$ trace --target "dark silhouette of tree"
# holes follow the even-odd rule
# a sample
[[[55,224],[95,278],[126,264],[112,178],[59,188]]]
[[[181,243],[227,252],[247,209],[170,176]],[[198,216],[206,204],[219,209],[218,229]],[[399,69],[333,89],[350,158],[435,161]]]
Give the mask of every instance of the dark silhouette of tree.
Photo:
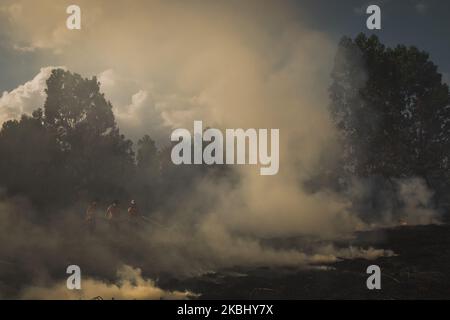
[[[135,198],[137,198],[141,208],[148,212],[157,207],[160,201],[165,196],[161,193],[160,186],[161,182],[160,167],[160,157],[159,152],[154,140],[151,139],[149,135],[145,135],[144,137],[138,140],[137,144],[136,167],[136,180],[133,187]]]
[[[137,146],[138,146],[137,155],[136,159],[138,168],[143,171],[146,171],[149,176],[155,177],[159,174],[160,168],[160,164],[159,153],[155,141],[151,139],[149,135],[146,135],[138,141]]]
[[[95,138],[100,136],[109,134],[117,129],[114,119],[110,102],[106,100],[100,91],[99,84],[96,78],[88,79],[84,79],[79,75],[60,69],[55,69],[47,81],[47,97],[44,106],[44,120],[46,125],[56,131],[60,142],[63,148],[70,148],[77,144],[84,143],[83,139]]]
[[[47,98],[44,105],[44,124],[55,136],[64,158],[65,170],[72,187],[75,197],[83,194],[116,198],[121,194],[126,194],[123,181],[124,177],[131,174],[133,167],[134,156],[132,148],[132,142],[121,135],[115,121],[111,104],[100,91],[99,84],[95,76],[91,79],[83,78],[79,75],[60,69],[53,71],[47,82]]]
[[[346,172],[362,176],[379,175],[388,179],[393,178],[418,176],[424,178],[431,187],[437,188],[436,183],[448,181],[449,176],[450,138],[450,97],[448,85],[442,82],[442,76],[437,70],[437,66],[430,61],[428,54],[414,47],[398,46],[394,48],[385,47],[376,36],[367,37],[361,33],[354,40],[345,37],[340,41],[332,74],[332,84],[330,88],[331,104],[330,108],[333,119],[340,133],[344,147],[343,161]]]
[[[61,178],[55,170],[55,163],[58,162],[58,151],[53,135],[43,126],[42,112],[36,111],[32,117],[23,115],[20,121],[15,120],[11,120],[4,123],[0,132],[0,179],[2,186],[7,187],[7,191],[13,194],[25,194],[34,201],[36,205],[51,204],[58,195],[64,184],[57,182]]]

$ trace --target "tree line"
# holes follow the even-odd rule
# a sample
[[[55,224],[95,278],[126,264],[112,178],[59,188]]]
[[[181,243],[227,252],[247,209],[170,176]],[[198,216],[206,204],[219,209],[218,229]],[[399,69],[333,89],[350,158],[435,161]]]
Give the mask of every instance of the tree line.
[[[182,197],[185,190],[208,170],[203,167],[184,168],[175,167],[170,160],[170,145],[159,149],[149,135],[145,135],[138,141],[136,146],[121,133],[114,117],[111,104],[100,90],[100,85],[96,77],[84,78],[78,74],[62,69],[54,69],[47,81],[46,98],[43,107],[37,109],[30,115],[24,115],[18,120],[9,120],[4,123],[0,132],[0,184],[6,191],[7,196],[22,195],[31,201],[41,212],[50,214],[61,208],[81,202],[85,203],[95,200],[106,203],[116,200],[127,203],[131,199],[136,199],[143,210],[154,210],[175,196]]]

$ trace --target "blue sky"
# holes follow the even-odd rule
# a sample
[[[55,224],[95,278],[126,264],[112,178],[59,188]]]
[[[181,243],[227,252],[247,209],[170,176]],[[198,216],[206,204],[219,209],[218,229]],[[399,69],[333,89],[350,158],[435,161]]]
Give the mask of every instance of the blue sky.
[[[413,45],[430,53],[432,60],[439,66],[441,71],[448,74],[450,69],[450,1],[442,0],[411,0],[359,1],[355,0],[333,1],[311,1],[296,1],[299,11],[305,10],[309,12],[307,23],[317,29],[327,32],[337,39],[344,35],[354,36],[360,32],[369,34],[374,33],[388,46],[394,46],[398,44]],[[376,4],[380,6],[382,14],[382,30],[368,31],[365,24],[367,16],[365,10],[369,4]]]

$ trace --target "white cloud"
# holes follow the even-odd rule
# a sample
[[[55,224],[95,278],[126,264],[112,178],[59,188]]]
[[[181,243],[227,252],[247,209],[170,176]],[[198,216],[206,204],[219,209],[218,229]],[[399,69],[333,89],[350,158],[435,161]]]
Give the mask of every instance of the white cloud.
[[[43,106],[46,96],[45,91],[46,85],[46,81],[50,75],[53,69],[57,68],[59,67],[48,66],[50,67],[41,68],[39,73],[31,80],[17,87],[9,92],[5,91],[0,98],[0,124],[7,120],[20,118],[21,114],[31,114],[33,110]]]
[[[170,125],[163,119],[163,109],[161,103],[157,103],[158,95],[153,88],[151,84],[139,83],[131,79],[126,78],[120,75],[112,69],[108,69],[98,75],[98,79],[101,84],[101,89],[105,94],[106,98],[111,101],[116,120],[122,132],[129,138],[135,141],[140,138],[145,134],[149,134],[152,138],[161,143],[168,141]]]

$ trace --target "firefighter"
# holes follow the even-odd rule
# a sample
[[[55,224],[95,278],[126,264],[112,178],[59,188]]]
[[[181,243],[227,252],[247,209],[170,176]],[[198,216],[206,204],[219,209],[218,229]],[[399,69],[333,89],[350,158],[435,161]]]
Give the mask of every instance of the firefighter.
[[[138,209],[136,204],[135,200],[131,200],[128,210],[129,218],[132,219],[139,217]]]
[[[140,219],[139,211],[135,200],[131,200],[130,204],[128,208],[128,215],[131,226],[136,227],[137,227],[138,219],[139,217]]]
[[[86,211],[85,220],[86,223],[90,232],[94,232],[96,227],[96,218],[97,204],[97,200],[96,202],[95,200],[91,202]]]
[[[118,224],[119,212],[120,212],[117,199],[116,200],[112,202],[112,203],[107,209],[106,214],[106,218],[108,221],[111,227],[115,228],[113,229],[118,229]]]

